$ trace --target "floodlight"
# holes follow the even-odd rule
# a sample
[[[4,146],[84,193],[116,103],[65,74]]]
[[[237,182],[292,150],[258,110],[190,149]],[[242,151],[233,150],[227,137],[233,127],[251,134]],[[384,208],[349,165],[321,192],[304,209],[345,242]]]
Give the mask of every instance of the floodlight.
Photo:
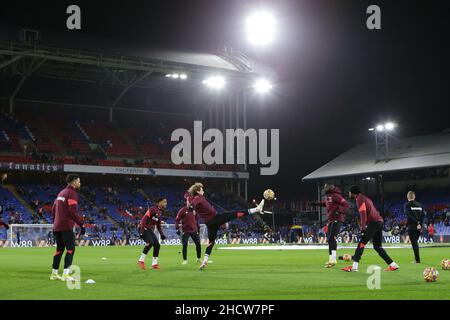
[[[264,46],[271,43],[273,41],[275,33],[275,20],[273,16],[269,13],[265,11],[260,11],[253,14],[247,17],[246,22],[246,29],[247,37],[248,41],[254,45],[260,46]]]
[[[219,76],[211,76],[204,80],[203,81],[204,84],[213,89],[222,89],[225,85],[225,80],[223,77]]]
[[[260,79],[256,81],[254,85],[255,90],[260,93],[265,93],[271,90],[273,86],[272,85],[268,80],[264,79]]]
[[[391,122],[387,122],[384,126],[387,131],[391,131],[392,130],[396,127],[395,123]]]

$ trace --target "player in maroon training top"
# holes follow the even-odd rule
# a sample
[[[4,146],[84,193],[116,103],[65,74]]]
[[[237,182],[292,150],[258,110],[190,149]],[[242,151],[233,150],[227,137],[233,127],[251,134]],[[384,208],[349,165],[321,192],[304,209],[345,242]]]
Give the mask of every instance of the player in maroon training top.
[[[6,173],[2,173],[1,175],[0,173],[0,183],[2,183],[6,180],[7,176],[7,174]],[[1,220],[0,221],[0,227],[2,226],[7,230],[9,229],[9,225]],[[4,209],[0,202],[0,219],[3,213]]]
[[[398,270],[399,266],[393,261],[382,247],[382,233],[383,219],[373,204],[372,200],[366,196],[362,194],[359,186],[351,186],[349,193],[350,198],[356,200],[356,206],[360,214],[360,218],[361,238],[358,244],[357,248],[353,257],[353,266],[349,266],[342,269],[347,272],[357,272],[358,270],[359,262],[362,256],[365,246],[372,239],[373,247],[383,260],[388,264],[388,268],[384,271],[393,271]]]
[[[6,227],[5,228],[7,231],[9,229],[9,225],[6,223],[0,220],[0,226]]]
[[[209,257],[211,254],[220,226],[234,219],[239,218],[256,213],[263,213],[264,198],[257,207],[242,211],[228,211],[218,215],[216,209],[205,199],[204,194],[203,185],[200,183],[196,183],[189,188],[188,193],[192,197],[192,201],[188,201],[188,206],[192,209],[202,218],[203,218],[207,227],[208,237],[209,243],[206,249],[204,259],[200,267],[200,270],[204,270],[207,265]]]
[[[191,209],[188,205],[188,203],[192,202],[192,197],[187,194],[185,196],[186,201],[186,205],[181,208],[178,212],[176,218],[176,226],[177,234],[181,235],[182,243],[182,248],[183,260],[182,265],[187,264],[187,250],[189,238],[193,238],[192,239],[196,247],[197,262],[200,262],[201,254],[201,246],[199,233],[200,229],[198,216],[195,211]],[[179,230],[181,225],[181,231]]]
[[[79,225],[81,229],[81,233],[84,233],[83,222],[83,216],[77,212],[78,200],[78,195],[76,190],[80,189],[81,184],[79,176],[75,174],[70,174],[66,176],[67,187],[58,194],[52,209],[52,213],[54,217],[53,232],[57,247],[53,259],[51,280],[75,281],[70,275],[70,271],[69,269],[72,264],[73,258],[75,251],[75,235],[73,231],[75,224]],[[58,271],[60,263],[64,250],[67,250],[64,261],[64,268],[62,277],[58,276]]]
[[[150,207],[143,217],[138,227],[140,236],[146,243],[141,256],[138,261],[138,266],[142,269],[146,270],[145,259],[150,249],[153,247],[152,269],[160,269],[158,264],[158,260],[160,248],[160,244],[158,238],[154,233],[155,227],[157,228],[162,240],[164,240],[166,237],[163,232],[161,226],[161,211],[167,208],[167,199],[164,197],[162,197],[157,200],[157,205]]]
[[[330,268],[336,265],[337,262],[336,257],[337,247],[337,243],[336,239],[339,233],[343,223],[345,219],[345,214],[350,206],[340,192],[342,191],[337,187],[331,184],[326,184],[324,188],[325,192],[326,199],[325,204],[327,211],[328,222],[327,227],[327,231],[329,250],[329,259],[325,266],[325,267]]]

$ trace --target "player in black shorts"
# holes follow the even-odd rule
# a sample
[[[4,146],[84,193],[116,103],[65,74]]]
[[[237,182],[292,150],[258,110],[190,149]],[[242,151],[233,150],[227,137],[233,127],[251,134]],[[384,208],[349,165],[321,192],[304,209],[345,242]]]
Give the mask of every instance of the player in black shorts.
[[[415,259],[414,263],[419,263],[421,262],[420,258],[418,241],[422,228],[424,217],[424,213],[423,208],[420,202],[416,201],[416,196],[414,191],[408,191],[407,196],[408,201],[404,207],[404,211],[407,217],[407,225],[409,237],[411,242],[414,253]]]
[[[164,197],[157,199],[157,205],[149,208],[142,219],[139,225],[139,230],[140,236],[146,243],[142,253],[138,261],[138,265],[141,269],[146,270],[145,260],[148,253],[153,246],[153,250],[152,269],[160,269],[158,264],[158,260],[160,248],[160,244],[158,238],[154,232],[155,228],[157,228],[162,240],[166,238],[162,230],[161,225],[161,211],[167,207],[167,199]]]

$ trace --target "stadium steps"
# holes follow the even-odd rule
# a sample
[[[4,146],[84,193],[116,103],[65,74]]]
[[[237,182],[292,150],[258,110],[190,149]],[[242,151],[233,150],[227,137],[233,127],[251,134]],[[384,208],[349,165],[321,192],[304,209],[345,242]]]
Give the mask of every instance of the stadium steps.
[[[150,197],[148,195],[143,189],[139,188],[137,189],[138,193],[140,193],[144,198],[145,199],[150,199]]]
[[[31,215],[33,215],[37,214],[25,200],[18,192],[15,186],[7,184],[8,185],[3,185],[3,189],[4,188],[10,191],[14,196],[22,205],[24,208],[28,210]],[[45,217],[44,220],[46,220]]]
[[[80,192],[79,195],[80,196],[87,202],[91,204],[93,207],[99,211],[99,207],[95,203],[91,201]],[[106,214],[107,219],[111,222],[119,229],[121,229],[121,225],[120,227],[119,222],[114,219],[108,214]]]
[[[136,144],[135,143],[120,127],[119,125],[115,124],[113,124],[113,125],[116,130],[116,131],[125,142],[130,146],[131,146],[136,155],[143,156],[139,151]]]
[[[63,157],[67,157],[68,153],[66,149],[61,142],[56,138],[57,134],[51,130],[49,125],[48,124],[48,119],[46,120],[43,116],[38,113],[35,114],[37,120],[38,120],[41,127],[44,132],[51,141],[58,147],[59,151]]]

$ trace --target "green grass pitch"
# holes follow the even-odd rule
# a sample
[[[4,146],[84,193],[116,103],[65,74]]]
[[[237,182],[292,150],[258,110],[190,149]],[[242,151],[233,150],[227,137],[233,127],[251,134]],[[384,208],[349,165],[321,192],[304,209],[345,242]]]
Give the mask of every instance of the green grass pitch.
[[[347,264],[341,261],[332,269],[326,269],[322,266],[327,259],[327,250],[252,251],[232,250],[214,250],[212,257],[213,262],[204,272],[198,271],[198,266],[194,258],[194,246],[189,247],[189,264],[181,265],[180,247],[162,246],[159,263],[162,269],[142,271],[137,267],[136,262],[142,247],[77,247],[74,263],[81,268],[81,290],[69,290],[63,282],[49,280],[51,262],[54,248],[0,248],[0,299],[188,299],[269,299],[431,299],[450,299],[450,271],[441,270],[440,261],[444,258],[450,258],[450,248],[425,248],[421,250],[423,263],[418,265],[412,264],[412,249],[388,249],[388,253],[400,264],[400,270],[396,272],[381,272],[381,290],[369,290],[366,285],[368,275],[365,271],[369,265],[374,264],[385,268],[385,264],[371,248],[366,250],[358,273],[345,273],[339,269]],[[436,283],[426,283],[422,278],[422,272],[426,266],[435,266],[441,275]],[[353,249],[341,249],[338,254],[353,253]],[[86,279],[94,279],[96,284],[85,284]]]

